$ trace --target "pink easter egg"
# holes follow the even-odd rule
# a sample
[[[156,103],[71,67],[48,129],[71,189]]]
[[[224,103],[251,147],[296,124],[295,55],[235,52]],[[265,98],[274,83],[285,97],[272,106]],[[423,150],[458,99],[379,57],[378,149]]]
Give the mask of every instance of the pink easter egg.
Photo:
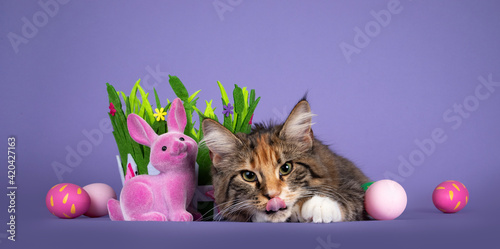
[[[90,197],[90,206],[88,210],[84,215],[91,217],[99,217],[104,216],[108,214],[107,203],[109,199],[117,199],[116,193],[109,185],[102,183],[94,183],[84,186],[83,188],[88,194]]]
[[[461,210],[467,205],[469,197],[469,193],[465,185],[458,181],[451,180],[440,183],[433,191],[432,198],[433,202],[437,209],[445,213],[455,213]]]
[[[406,207],[407,203],[407,197],[406,193],[404,189],[401,185],[394,181],[390,180],[381,180],[370,185],[365,194],[365,208],[369,215],[375,219],[380,220],[392,220],[398,217],[402,214]]]
[[[90,198],[86,191],[80,187],[74,184],[68,183],[62,183],[54,186],[48,191],[46,198],[46,205],[49,211],[54,215],[60,218],[69,219],[75,218],[81,215],[87,211],[90,205]]]

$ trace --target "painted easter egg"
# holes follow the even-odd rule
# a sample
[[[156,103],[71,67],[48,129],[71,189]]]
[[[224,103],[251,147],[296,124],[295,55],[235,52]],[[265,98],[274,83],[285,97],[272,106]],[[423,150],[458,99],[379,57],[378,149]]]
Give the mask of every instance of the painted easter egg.
[[[469,197],[469,193],[465,185],[458,181],[451,180],[440,183],[433,191],[432,198],[433,202],[437,209],[445,213],[455,213],[461,210],[467,205]]]
[[[394,181],[385,179],[378,181],[370,185],[366,191],[365,196],[365,208],[369,215],[375,219],[380,220],[392,220],[398,217],[402,214],[406,207],[407,203],[407,196],[405,191],[403,187],[398,183]]]
[[[117,199],[117,196],[114,190],[109,185],[102,183],[95,183],[84,186],[83,188],[88,194],[90,198],[90,205],[88,211],[83,214],[89,217],[99,217],[104,216],[108,214],[107,203],[109,199]]]
[[[54,186],[48,191],[46,198],[46,205],[49,211],[54,215],[60,218],[70,219],[75,218],[85,213],[89,209],[90,203],[90,198],[86,191],[82,188],[74,184],[68,183],[62,183]]]

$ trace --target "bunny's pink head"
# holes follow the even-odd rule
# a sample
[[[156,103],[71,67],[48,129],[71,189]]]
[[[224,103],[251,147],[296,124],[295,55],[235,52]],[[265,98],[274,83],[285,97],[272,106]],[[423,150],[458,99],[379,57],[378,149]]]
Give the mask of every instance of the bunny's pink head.
[[[168,132],[159,136],[152,129],[140,116],[133,114],[129,114],[127,121],[128,130],[132,138],[137,142],[151,148],[150,160],[152,165],[161,172],[167,171],[173,169],[181,169],[189,165],[193,166],[197,155],[197,143],[191,138],[183,133],[187,122],[186,118],[186,114],[181,100],[177,98],[172,102],[170,110],[167,117],[167,122]]]

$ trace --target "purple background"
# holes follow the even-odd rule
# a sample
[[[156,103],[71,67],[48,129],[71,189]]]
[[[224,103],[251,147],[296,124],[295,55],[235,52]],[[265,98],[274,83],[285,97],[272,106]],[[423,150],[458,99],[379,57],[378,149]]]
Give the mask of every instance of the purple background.
[[[30,246],[88,248],[94,245],[141,246],[145,244],[167,246],[252,248],[263,246],[272,247],[325,248],[320,241],[330,241],[340,248],[367,247],[420,248],[424,247],[475,248],[498,243],[492,235],[498,234],[498,180],[500,164],[500,87],[481,88],[479,93],[489,95],[473,107],[480,76],[500,82],[500,4],[496,1],[402,1],[386,26],[372,26],[370,42],[347,59],[339,48],[343,42],[354,46],[355,29],[373,25],[372,11],[387,10],[389,1],[278,1],[219,0],[230,8],[219,16],[211,1],[149,1],[145,2],[91,1],[60,4],[54,16],[43,20],[42,7],[34,1],[0,1],[0,72],[2,87],[0,99],[2,142],[1,151],[7,152],[6,139],[13,135],[17,140],[17,241],[13,243],[5,238],[8,202],[4,193],[0,198],[0,244],[2,248],[26,248]],[[163,98],[173,98],[165,73],[177,75],[187,86],[190,93],[202,88],[199,101],[212,99],[222,112],[216,80],[232,90],[232,84],[254,88],[262,99],[256,111],[254,121],[282,120],[307,90],[315,118],[314,133],[339,153],[353,160],[371,179],[378,180],[393,172],[408,193],[408,208],[396,221],[356,222],[318,225],[314,224],[178,223],[111,222],[108,218],[64,220],[57,219],[48,212],[44,204],[46,191],[59,181],[51,166],[56,162],[66,164],[67,147],[74,149],[86,139],[83,132],[99,129],[100,120],[107,120],[108,102],[105,83],[110,82],[119,90],[128,92],[138,78],[148,79]],[[118,152],[113,136],[106,132],[103,137],[71,172],[63,175],[61,180],[83,186],[95,182],[106,182],[118,192],[121,186],[115,156]],[[445,215],[434,208],[430,197],[436,184],[449,179],[459,180],[467,186],[471,195],[469,205],[457,214]],[[427,141],[435,129],[442,129],[446,138],[410,172],[398,172],[401,158],[418,157],[419,149],[414,140]],[[7,37],[10,32],[23,36],[23,16],[31,22],[38,17],[39,31],[15,49]],[[443,118],[447,111],[466,100],[468,118],[461,118],[460,126]],[[0,170],[0,186],[7,186],[6,167]],[[161,74],[149,73],[157,68]],[[449,117],[460,117],[452,111]]]

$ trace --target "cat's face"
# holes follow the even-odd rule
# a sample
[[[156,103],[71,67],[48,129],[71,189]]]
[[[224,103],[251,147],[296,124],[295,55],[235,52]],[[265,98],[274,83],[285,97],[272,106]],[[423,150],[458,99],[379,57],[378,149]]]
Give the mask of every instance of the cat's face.
[[[204,140],[206,145],[210,150],[213,163],[212,174],[216,200],[223,218],[235,221],[283,222],[291,217],[292,209],[297,202],[306,197],[311,196],[310,186],[315,184],[316,172],[311,167],[316,159],[310,157],[314,139],[311,128],[311,115],[309,105],[305,100],[299,102],[283,125],[266,127],[257,125],[251,134],[233,134],[217,122],[212,120],[203,121]]]

